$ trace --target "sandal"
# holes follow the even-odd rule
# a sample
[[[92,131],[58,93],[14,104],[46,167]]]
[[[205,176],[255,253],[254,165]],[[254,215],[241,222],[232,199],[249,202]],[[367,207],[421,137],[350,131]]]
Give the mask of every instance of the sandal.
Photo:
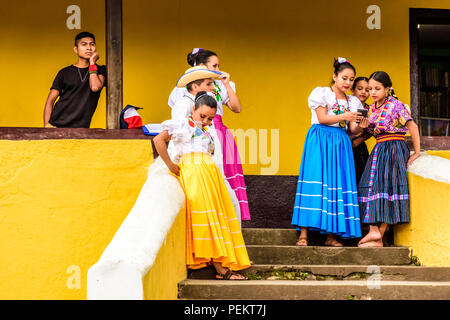
[[[226,273],[224,274],[217,273],[216,278],[220,280],[248,280],[248,277],[244,276],[243,275],[236,272],[232,271],[228,269]],[[232,275],[239,276],[240,278],[231,279]]]
[[[298,238],[300,239],[296,242],[296,246],[308,246],[308,243],[306,238]]]

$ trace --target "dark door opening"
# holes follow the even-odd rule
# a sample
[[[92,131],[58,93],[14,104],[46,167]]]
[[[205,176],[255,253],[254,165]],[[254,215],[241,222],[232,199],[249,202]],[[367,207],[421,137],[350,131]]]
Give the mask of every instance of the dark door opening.
[[[411,89],[411,101],[413,117],[418,124],[421,136],[449,136],[450,132],[450,10],[432,9],[410,9],[410,37]]]

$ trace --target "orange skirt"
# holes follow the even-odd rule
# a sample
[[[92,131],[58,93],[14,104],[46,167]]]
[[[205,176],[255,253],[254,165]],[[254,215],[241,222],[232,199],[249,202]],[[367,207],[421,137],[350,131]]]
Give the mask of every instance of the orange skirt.
[[[209,154],[201,153],[183,154],[179,162],[180,170],[179,180],[186,196],[186,208],[187,212],[186,227],[186,261],[188,268],[193,269],[203,268],[211,261],[220,262],[223,266],[235,271],[250,267],[250,262],[238,220],[236,216],[232,202],[220,171]]]

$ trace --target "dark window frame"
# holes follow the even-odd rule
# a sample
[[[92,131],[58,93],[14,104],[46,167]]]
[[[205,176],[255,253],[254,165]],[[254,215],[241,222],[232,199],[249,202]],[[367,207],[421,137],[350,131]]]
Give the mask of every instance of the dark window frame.
[[[411,110],[414,121],[420,126],[420,94],[419,71],[419,51],[418,40],[419,36],[417,26],[419,24],[437,24],[450,25],[450,9],[437,9],[415,8],[409,8],[409,31],[410,45],[410,82],[411,88],[410,92]]]

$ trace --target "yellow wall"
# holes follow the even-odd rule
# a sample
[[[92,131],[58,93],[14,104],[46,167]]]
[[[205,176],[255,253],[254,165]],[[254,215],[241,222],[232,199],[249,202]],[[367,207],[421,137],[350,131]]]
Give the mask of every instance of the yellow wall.
[[[428,266],[450,266],[450,234],[449,230],[450,220],[449,210],[450,206],[450,184],[427,179],[408,172],[408,179],[410,191],[410,224],[396,226],[394,236],[396,245],[402,245],[410,247],[413,255],[417,256],[422,264]]]
[[[432,155],[437,156],[448,159],[450,160],[450,150],[428,150],[430,151],[426,151],[426,153]]]
[[[77,62],[77,57],[73,50],[75,36],[82,31],[89,31],[96,36],[97,51],[100,57],[98,64],[106,64],[105,41],[105,0],[47,0],[41,1],[21,0],[4,2],[0,6],[0,31],[2,35],[0,45],[2,56],[0,60],[0,69],[2,73],[0,80],[0,92],[2,97],[0,119],[0,126],[35,127],[42,127],[44,106],[52,84],[57,72],[61,69]],[[106,120],[106,91],[102,90],[98,106],[91,123],[91,128],[105,128]],[[66,25],[66,20],[72,15],[65,12],[70,5],[78,5],[81,10],[81,30],[69,30]]]
[[[0,299],[86,299],[86,278],[88,269],[96,263],[134,204],[147,176],[147,170],[152,161],[152,150],[149,140],[66,140],[10,141],[0,140],[0,219]],[[156,270],[161,270],[161,264],[165,267],[164,277],[152,270],[144,280],[145,296],[162,299],[176,299],[176,283],[186,276],[184,260],[184,216],[178,218],[155,265]],[[168,282],[166,276],[169,271],[173,282]],[[81,286],[76,288],[78,278]]]
[[[124,82],[124,103],[144,107],[140,112],[146,123],[158,123],[170,117],[167,99],[177,79],[187,67],[186,54],[195,47],[207,48],[219,53],[221,69],[230,72],[244,109],[240,115],[225,110],[224,122],[232,129],[278,129],[280,137],[280,162],[277,174],[298,174],[304,139],[310,123],[310,112],[306,104],[308,95],[315,86],[326,86],[331,79],[333,57],[342,56],[347,58],[356,66],[358,75],[367,75],[381,68],[391,74],[398,97],[406,103],[410,103],[409,42],[409,7],[450,9],[450,2],[441,0],[417,0],[387,1],[349,0],[343,7],[341,2],[324,0],[310,1],[280,0],[243,1],[233,0],[217,3],[204,0],[193,1],[155,1],[123,0]],[[104,1],[75,0],[71,1],[48,0],[39,2],[29,0],[8,3],[8,10],[0,11],[0,29],[4,38],[0,45],[3,56],[0,67],[5,76],[0,79],[3,105],[0,117],[0,126],[41,126],[43,106],[52,80],[59,68],[74,62],[72,39],[79,30],[67,30],[65,23],[67,18],[66,7],[71,4],[78,4],[82,11],[82,29],[91,30],[97,34],[101,62],[105,63],[104,36]],[[370,30],[366,27],[367,7],[375,3],[381,7],[381,30]],[[95,115],[92,127],[105,127],[104,96],[103,92],[100,108]],[[245,174],[261,174],[262,163],[250,164],[248,155],[244,165]]]

